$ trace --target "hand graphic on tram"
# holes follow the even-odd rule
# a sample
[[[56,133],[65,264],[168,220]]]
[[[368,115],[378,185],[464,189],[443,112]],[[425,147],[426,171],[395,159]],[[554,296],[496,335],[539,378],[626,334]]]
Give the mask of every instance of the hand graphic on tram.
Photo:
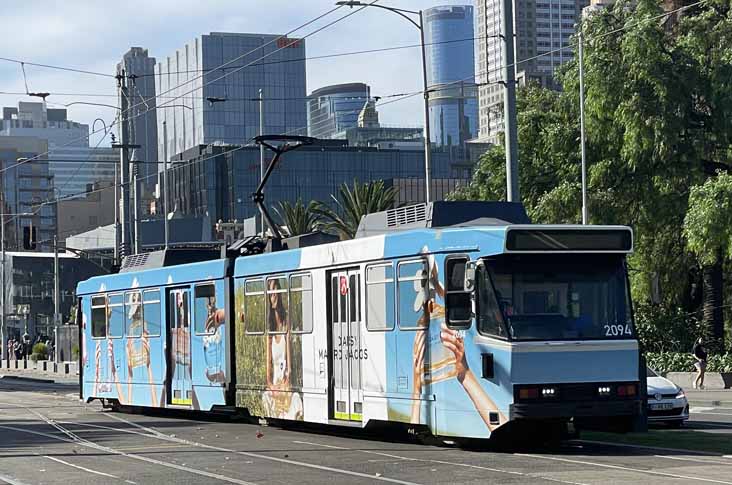
[[[424,361],[426,346],[426,340],[427,330],[425,329],[420,331],[416,332],[413,349],[413,376],[414,388],[413,393],[417,396],[421,395],[424,375]]]
[[[444,322],[441,326],[441,330],[440,337],[443,345],[453,352],[455,359],[455,366],[457,378],[460,383],[462,384],[469,369],[465,353],[464,341],[458,332],[448,327]]]
[[[222,309],[216,309],[214,308],[208,316],[205,325],[205,333],[213,333],[219,327],[225,323],[225,311]]]
[[[127,339],[126,348],[127,365],[128,371],[128,375],[131,381],[133,374],[133,359],[134,351],[133,340],[129,338]]]

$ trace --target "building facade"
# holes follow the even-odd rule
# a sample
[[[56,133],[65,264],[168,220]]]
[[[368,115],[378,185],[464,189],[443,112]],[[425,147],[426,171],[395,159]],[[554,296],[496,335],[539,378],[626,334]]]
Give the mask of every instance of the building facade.
[[[170,56],[160,60],[155,67],[156,92],[159,97],[157,108],[158,140],[158,160],[164,160],[166,152],[169,158],[197,146],[214,143],[227,144],[245,144],[259,133],[259,90],[263,88],[264,106],[264,134],[307,134],[306,98],[305,41],[301,39],[283,38],[277,35],[214,32],[197,38]]]
[[[129,51],[124,54],[121,61],[117,66],[118,75],[124,70],[126,75],[131,76],[128,85],[129,96],[130,136],[130,143],[141,147],[131,150],[131,160],[135,161],[154,162],[158,161],[157,120],[157,107],[155,73],[156,58],[148,56],[148,50],[140,47],[131,47]],[[145,194],[152,194],[157,180],[157,167],[154,163],[133,164]]]
[[[16,136],[33,137],[47,141],[48,155],[43,158],[48,160],[49,173],[54,176],[56,195],[60,197],[83,197],[87,186],[91,184],[110,182],[114,181],[115,163],[119,163],[119,152],[107,147],[89,147],[89,126],[68,120],[66,109],[48,109],[44,103],[36,103],[20,102],[18,107],[3,107],[3,118],[0,122],[0,136]]]
[[[463,146],[466,141],[478,136],[478,95],[475,83],[474,30],[474,8],[470,4],[461,6],[442,6],[426,9],[423,14],[426,49],[427,83],[430,90],[429,99],[430,123],[432,142],[439,146]]]
[[[286,154],[272,175],[265,189],[267,206],[275,208],[280,201],[319,200],[332,205],[331,193],[336,195],[341,184],[352,184],[354,180],[362,181],[397,179],[419,179],[424,185],[424,153],[422,149],[406,150],[384,150],[373,147],[348,147],[344,143],[340,147],[330,143],[317,146],[304,147]],[[258,211],[250,196],[259,181],[259,151],[257,147],[208,145],[190,150],[173,163],[169,173],[172,203],[180,214],[189,217],[207,217],[213,221],[240,221],[257,215]],[[433,153],[432,172],[433,179],[463,178],[471,176],[462,169],[453,167],[448,153],[438,150]],[[423,192],[412,192],[422,198],[411,202],[423,202]]]
[[[570,47],[570,38],[575,32],[575,25],[580,21],[583,8],[589,4],[589,0],[517,0],[514,4],[515,51],[517,79],[540,80],[544,86],[555,89],[559,87],[554,78],[556,70],[563,64],[573,58],[573,52]],[[503,102],[504,94],[502,69],[505,62],[502,55],[501,19],[502,9],[502,0],[476,0],[476,49],[477,55],[476,78],[479,84],[479,137],[481,141],[496,142],[498,133],[503,131]]]
[[[6,253],[6,283],[5,287],[7,307],[5,320],[6,326],[4,337],[5,341],[10,338],[19,339],[24,333],[28,333],[33,341],[36,336],[53,339],[54,317],[54,252],[37,253],[12,251]],[[59,256],[60,310],[64,324],[69,320],[70,311],[75,302],[75,290],[78,282],[104,273],[104,271],[93,263],[70,253],[61,252]]]
[[[308,104],[308,136],[324,139],[335,138],[337,134],[358,125],[359,117],[365,105],[370,101],[370,87],[363,83],[349,83],[323,87],[312,92],[309,97]]]
[[[65,199],[58,202],[58,234],[60,239],[92,230],[99,227],[114,223],[115,209],[115,187],[110,181],[87,186],[88,193],[85,197]]]
[[[23,240],[25,231],[34,231],[36,238],[38,251],[51,251],[53,238],[56,233],[57,209],[55,204],[42,204],[54,196],[54,179],[49,170],[49,162],[45,159],[48,148],[47,141],[39,138],[23,136],[0,136],[0,167],[4,170],[0,174],[0,214],[25,214],[1,217],[5,224],[5,250],[18,250],[23,248]],[[38,157],[40,158],[28,163],[19,163],[18,159]]]

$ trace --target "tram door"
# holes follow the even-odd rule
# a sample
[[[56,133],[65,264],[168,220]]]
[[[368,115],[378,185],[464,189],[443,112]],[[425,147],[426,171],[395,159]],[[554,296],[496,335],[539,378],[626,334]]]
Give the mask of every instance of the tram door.
[[[332,405],[334,419],[361,421],[363,397],[362,386],[362,360],[367,357],[361,343],[362,316],[360,292],[361,284],[361,272],[357,269],[333,272],[330,276],[331,312],[331,334]]]
[[[190,290],[186,289],[172,289],[168,291],[167,300],[168,310],[167,314],[168,338],[168,353],[167,357],[168,365],[168,381],[169,385],[168,404],[183,406],[192,406],[192,386],[191,375]]]

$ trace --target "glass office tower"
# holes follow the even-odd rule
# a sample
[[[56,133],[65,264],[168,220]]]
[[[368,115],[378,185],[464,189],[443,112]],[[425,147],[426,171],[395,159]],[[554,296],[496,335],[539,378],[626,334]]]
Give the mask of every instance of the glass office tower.
[[[429,111],[432,142],[439,146],[461,146],[468,140],[476,137],[478,133],[478,111],[477,90],[475,82],[473,7],[468,5],[462,6],[440,6],[424,10],[424,25],[428,87],[430,91]]]
[[[155,68],[157,103],[158,147],[158,160],[164,160],[166,142],[169,159],[193,147],[212,143],[231,144],[245,144],[259,133],[259,89],[263,89],[264,105],[264,134],[281,134],[302,135],[307,132],[305,40],[267,34],[221,33],[214,32],[197,38],[172,55],[160,60]]]
[[[364,106],[370,99],[370,89],[368,85],[361,83],[349,83],[329,86],[314,90],[309,97],[308,106],[308,134],[313,137],[320,138],[333,138],[336,134],[357,126],[359,115]]]

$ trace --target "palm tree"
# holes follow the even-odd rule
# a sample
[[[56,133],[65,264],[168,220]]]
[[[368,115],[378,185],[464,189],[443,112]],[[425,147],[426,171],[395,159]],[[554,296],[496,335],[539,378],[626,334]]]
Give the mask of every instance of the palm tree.
[[[394,187],[386,187],[383,180],[374,181],[361,184],[355,179],[352,188],[344,183],[339,187],[339,197],[330,195],[335,203],[335,210],[322,203],[317,203],[316,212],[322,219],[321,226],[326,230],[338,233],[342,239],[349,239],[354,238],[362,216],[375,212],[383,211],[393,207],[397,194]]]
[[[316,230],[319,222],[319,216],[316,212],[317,201],[311,201],[306,207],[300,198],[294,204],[288,201],[279,202],[279,207],[275,207],[274,211],[285,226],[288,236],[295,236],[309,233]]]

